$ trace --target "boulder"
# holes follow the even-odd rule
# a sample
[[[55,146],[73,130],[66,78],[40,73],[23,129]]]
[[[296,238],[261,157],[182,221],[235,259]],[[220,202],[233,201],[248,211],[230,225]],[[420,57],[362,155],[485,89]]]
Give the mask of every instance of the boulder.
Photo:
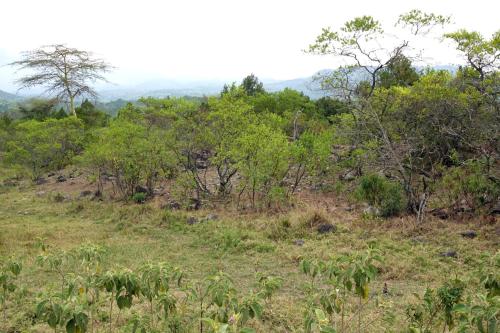
[[[461,236],[465,238],[472,239],[476,238],[477,237],[477,233],[475,231],[471,230],[466,230],[468,231],[464,231],[460,233]]]
[[[445,257],[453,258],[457,258],[457,252],[453,250],[450,250],[440,253],[440,256]]]
[[[294,241],[294,244],[297,246],[303,246],[305,242],[303,239],[298,239]]]
[[[41,185],[47,183],[47,180],[45,178],[41,177],[40,177],[36,179],[35,182],[36,185]]]
[[[214,221],[219,219],[218,215],[214,214],[209,214],[201,221],[203,222]]]
[[[440,219],[444,220],[449,218],[449,213],[447,209],[443,208],[438,208],[436,209],[435,209],[430,212],[431,214],[432,215]]]
[[[61,175],[59,175],[56,179],[56,181],[60,183],[61,182],[66,182],[67,180],[65,176]]]
[[[81,192],[79,196],[81,198],[85,197],[90,196],[94,193],[93,192],[89,190],[85,190]]]
[[[198,223],[198,219],[196,217],[190,216],[192,217],[188,217],[186,221],[187,224],[189,225],[193,225],[197,223]]]
[[[318,225],[317,229],[318,233],[323,234],[328,233],[335,232],[337,228],[336,227],[335,225],[328,223],[323,223],[319,225]]]
[[[379,216],[380,214],[380,210],[377,208],[372,206],[368,206],[363,210],[363,214],[373,216]]]
[[[147,194],[148,193],[148,189],[147,188],[140,185],[137,185],[135,188],[135,193],[143,193]]]

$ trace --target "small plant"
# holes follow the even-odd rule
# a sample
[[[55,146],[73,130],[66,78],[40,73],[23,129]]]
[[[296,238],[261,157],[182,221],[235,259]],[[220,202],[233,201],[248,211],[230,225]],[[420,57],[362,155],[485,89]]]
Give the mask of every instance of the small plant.
[[[16,281],[22,269],[22,265],[19,261],[11,260],[2,265],[0,263],[0,303],[2,307],[3,319],[4,322],[7,322],[7,302],[10,295],[14,293],[17,288]]]
[[[353,256],[344,256],[326,262],[313,260],[304,260],[299,264],[303,273],[311,277],[310,285],[308,287],[309,298],[307,308],[305,312],[305,331],[309,333],[318,332],[347,332],[356,326],[356,332],[362,332],[364,327],[362,323],[363,311],[369,298],[369,284],[377,274],[376,262],[381,262],[382,258],[377,250],[369,249],[365,254]],[[357,304],[353,301],[357,299]]]
[[[408,328],[409,332],[424,333],[436,332],[441,326],[443,332],[455,326],[455,318],[454,309],[459,303],[463,295],[465,285],[460,279],[446,281],[438,290],[427,289],[422,298],[415,294],[420,303],[408,305],[406,313],[410,323]]]
[[[146,200],[146,194],[142,192],[138,192],[133,194],[132,199],[135,203],[140,204],[144,203]]]

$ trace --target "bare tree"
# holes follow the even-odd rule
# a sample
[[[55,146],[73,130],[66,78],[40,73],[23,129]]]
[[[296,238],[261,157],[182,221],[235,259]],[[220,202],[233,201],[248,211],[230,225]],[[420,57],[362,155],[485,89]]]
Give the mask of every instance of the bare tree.
[[[19,70],[26,70],[30,73],[16,81],[22,88],[28,88],[36,86],[41,86],[46,87],[46,92],[69,104],[69,111],[72,115],[76,116],[74,103],[75,99],[81,96],[97,97],[97,92],[88,85],[97,81],[107,81],[102,74],[111,70],[111,66],[101,59],[93,58],[93,54],[89,52],[67,47],[61,44],[43,46],[35,50],[23,52],[21,60],[13,62],[9,65],[19,67]]]

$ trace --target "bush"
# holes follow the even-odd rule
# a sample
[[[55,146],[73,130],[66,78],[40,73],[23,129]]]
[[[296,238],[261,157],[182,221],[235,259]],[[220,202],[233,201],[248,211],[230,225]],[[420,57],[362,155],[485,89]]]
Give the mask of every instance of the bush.
[[[450,205],[458,204],[464,200],[473,209],[478,209],[492,202],[496,202],[496,200],[500,195],[500,185],[491,180],[488,175],[487,168],[481,161],[468,161],[459,167],[453,167],[446,173],[441,182],[440,187],[446,189],[446,200],[445,204]]]
[[[382,176],[375,174],[371,174],[362,177],[356,193],[357,196],[360,200],[365,201],[370,205],[380,209],[380,216],[387,217],[396,215],[402,211],[405,205],[404,206],[403,192],[400,184],[389,180]]]
[[[145,202],[146,200],[146,194],[142,192],[137,192],[132,196],[132,200],[136,203],[141,204]]]

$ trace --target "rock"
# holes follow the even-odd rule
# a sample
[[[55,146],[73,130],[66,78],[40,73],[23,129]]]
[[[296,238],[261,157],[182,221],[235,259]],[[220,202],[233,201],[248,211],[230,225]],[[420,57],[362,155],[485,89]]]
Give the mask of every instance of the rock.
[[[45,195],[47,193],[44,191],[40,191],[36,192],[36,195],[39,197],[41,197]]]
[[[462,199],[464,200],[461,200],[460,204],[456,207],[455,211],[459,213],[463,213],[472,212],[473,210],[473,209],[467,201],[468,200]]]
[[[472,230],[468,230],[468,231],[461,232],[460,235],[465,238],[473,239],[477,237],[477,233],[476,232]]]
[[[490,215],[500,215],[500,202],[498,202],[492,209],[490,212]]]
[[[213,221],[218,220],[219,216],[218,218],[218,215],[214,214],[208,214],[205,218],[204,220],[207,221]]]
[[[191,203],[188,207],[189,210],[199,210],[201,208],[202,204],[201,205],[201,200],[199,200],[195,198],[191,198]]]
[[[142,186],[138,185],[137,185],[135,189],[135,193],[143,193],[147,194],[148,193],[148,189]]]
[[[440,253],[440,256],[445,257],[456,258],[457,256],[457,252],[453,250],[448,250],[448,251]]]
[[[164,194],[161,192],[163,192],[163,188],[154,188],[153,191],[153,195],[160,195]]]
[[[354,210],[354,206],[352,205],[350,206],[348,206],[344,208],[345,211],[350,212]]]
[[[303,239],[298,239],[294,241],[294,244],[297,246],[303,246],[305,242]]]
[[[53,172],[49,172],[47,175],[47,177],[52,177],[56,174]]]
[[[323,234],[333,232],[335,232],[337,228],[333,225],[329,223],[323,223],[319,225],[318,225],[317,229],[318,233]]]
[[[81,198],[86,197],[92,195],[93,192],[89,190],[84,190],[86,191],[82,191],[79,196]]]
[[[357,175],[357,171],[355,170],[351,170],[340,176],[341,180],[350,181],[351,181],[355,180]]]
[[[368,206],[363,210],[363,214],[374,216],[379,216],[380,214],[380,210],[377,208],[372,206]]]
[[[64,175],[59,175],[56,179],[57,182],[65,182],[67,181],[66,177],[62,176]]]
[[[432,215],[440,219],[444,220],[449,218],[449,215],[448,210],[447,210],[443,208],[439,208],[435,209],[430,212],[431,214]]]
[[[35,182],[36,185],[41,185],[47,183],[47,180],[45,178],[41,177],[40,177],[36,179]]]
[[[162,206],[163,209],[166,209],[177,210],[181,208],[181,205],[177,202],[172,200],[168,202],[163,205]]]
[[[193,225],[197,223],[198,223],[198,219],[195,217],[191,217],[193,216],[189,217],[188,216],[186,223],[189,225]]]

